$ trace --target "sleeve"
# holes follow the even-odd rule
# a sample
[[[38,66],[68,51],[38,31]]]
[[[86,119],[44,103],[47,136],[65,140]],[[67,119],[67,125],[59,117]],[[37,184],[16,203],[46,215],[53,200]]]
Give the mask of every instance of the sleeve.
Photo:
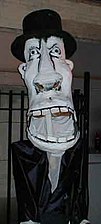
[[[45,154],[41,152],[41,151],[34,147],[34,148],[29,144],[26,142],[17,142],[12,144],[12,154],[13,172],[15,184],[17,202],[18,210],[18,217],[19,223],[22,222],[26,221],[31,220],[35,222],[39,222],[40,220],[38,207],[40,203],[41,199],[43,184],[45,180],[44,174],[47,168],[46,163]]]

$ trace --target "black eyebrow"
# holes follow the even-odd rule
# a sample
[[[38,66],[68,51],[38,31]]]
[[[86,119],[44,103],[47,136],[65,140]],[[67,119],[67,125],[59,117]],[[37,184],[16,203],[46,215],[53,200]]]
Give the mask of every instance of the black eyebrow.
[[[58,44],[57,43],[53,44],[50,48],[47,48],[50,50],[55,46]]]
[[[41,41],[43,40],[39,39],[39,49],[41,49]]]

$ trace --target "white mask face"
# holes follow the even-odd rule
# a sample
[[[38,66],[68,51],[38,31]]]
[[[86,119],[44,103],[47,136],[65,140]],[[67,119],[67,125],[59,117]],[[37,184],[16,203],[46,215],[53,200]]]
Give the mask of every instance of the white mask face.
[[[73,105],[71,89],[72,75],[71,71],[73,67],[73,63],[69,60],[65,60],[65,52],[63,40],[57,37],[52,36],[47,39],[48,40],[32,38],[26,41],[24,54],[25,56],[26,63],[24,63],[19,66],[19,70],[23,78],[28,89],[29,102],[28,119],[28,128],[27,126],[28,137],[32,142],[36,146],[43,150],[49,151],[55,153],[62,152],[75,144],[79,137],[79,134],[77,130],[76,117]]]

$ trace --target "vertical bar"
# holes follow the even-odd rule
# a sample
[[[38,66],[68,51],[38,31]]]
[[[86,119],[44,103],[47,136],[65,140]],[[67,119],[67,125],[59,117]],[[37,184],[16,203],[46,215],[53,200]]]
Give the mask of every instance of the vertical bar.
[[[80,119],[80,137],[83,138],[83,120],[84,122],[83,117],[84,110],[83,112],[84,108],[84,98],[83,94],[80,94],[79,98],[80,96],[80,115],[79,113]]]
[[[80,114],[79,109],[80,104],[79,106],[80,102],[79,101],[80,89],[75,89],[74,92],[74,107],[76,111],[77,121],[78,128],[80,128],[80,115],[79,112]]]
[[[89,150],[89,102],[90,88],[90,74],[89,72],[85,72],[84,75],[84,131],[85,129],[84,134],[84,138],[86,141],[87,150]]]
[[[87,207],[87,213],[88,215],[89,201],[89,194],[88,179],[88,168],[89,152],[89,103],[90,87],[90,74],[89,72],[85,72],[84,75],[84,182],[86,182],[87,188],[86,197],[86,201],[88,206]]]
[[[10,202],[11,196],[11,147],[12,131],[12,91],[9,91],[9,109],[8,107],[9,111],[8,126],[8,168],[7,183],[7,224],[10,224],[10,217],[11,203],[10,204],[11,200]]]
[[[20,120],[20,140],[23,140],[23,136],[24,122],[24,91],[21,91],[21,107]]]

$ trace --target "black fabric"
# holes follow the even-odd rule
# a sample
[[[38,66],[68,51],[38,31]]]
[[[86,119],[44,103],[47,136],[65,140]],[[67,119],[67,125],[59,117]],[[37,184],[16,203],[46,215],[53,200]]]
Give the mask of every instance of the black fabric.
[[[16,193],[18,206],[18,224],[22,221],[26,221],[31,219],[32,221],[41,222],[41,224],[49,224],[53,222],[57,223],[60,216],[60,220],[59,224],[63,224],[68,223],[68,220],[71,220],[71,224],[79,224],[82,219],[87,219],[88,207],[88,189],[84,167],[85,158],[84,157],[83,141],[79,140],[75,146],[66,151],[62,157],[58,185],[54,192],[51,194],[51,185],[50,181],[48,177],[48,165],[47,153],[36,148],[32,144],[29,140],[26,140],[21,142],[21,141],[13,143],[12,146],[13,171],[15,182]]]
[[[67,224],[66,216],[64,214],[51,212],[52,213],[47,213],[43,215],[42,216],[41,220],[41,224]]]

